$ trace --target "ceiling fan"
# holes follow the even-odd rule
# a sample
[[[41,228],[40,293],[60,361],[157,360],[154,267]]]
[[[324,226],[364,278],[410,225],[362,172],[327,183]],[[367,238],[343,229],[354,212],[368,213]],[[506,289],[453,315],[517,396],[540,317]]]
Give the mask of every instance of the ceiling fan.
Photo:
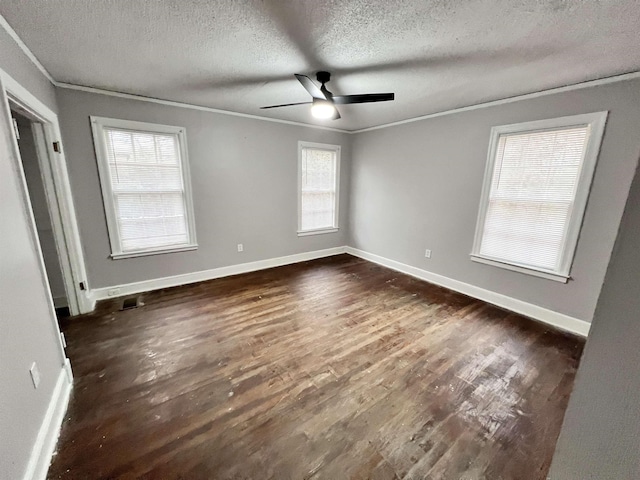
[[[311,112],[314,117],[321,119],[339,119],[341,117],[335,105],[377,102],[394,100],[394,93],[359,94],[353,95],[333,95],[324,85],[330,81],[330,73],[325,71],[319,71],[316,75],[316,80],[322,84],[319,88],[307,75],[295,74],[295,76],[302,85],[312,97],[312,102],[302,102],[259,107],[262,109],[266,109],[297,105],[312,104]]]

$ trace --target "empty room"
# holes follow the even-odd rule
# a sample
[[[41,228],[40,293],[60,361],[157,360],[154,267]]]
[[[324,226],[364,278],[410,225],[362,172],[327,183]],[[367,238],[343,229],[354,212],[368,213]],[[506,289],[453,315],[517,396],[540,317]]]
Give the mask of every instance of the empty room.
[[[405,2],[312,0],[162,1],[0,0],[0,244],[0,480],[88,479],[358,480],[640,480],[640,3],[636,0],[603,1],[411,0]]]

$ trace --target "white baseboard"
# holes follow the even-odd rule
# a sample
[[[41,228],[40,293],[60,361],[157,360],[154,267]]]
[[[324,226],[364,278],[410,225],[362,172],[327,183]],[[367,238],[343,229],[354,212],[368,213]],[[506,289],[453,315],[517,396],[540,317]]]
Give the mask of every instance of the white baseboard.
[[[437,274],[351,247],[346,247],[346,253],[359,257],[372,262],[449,289],[472,297],[539,321],[563,330],[586,337],[588,335],[591,324],[585,321],[507,296]]]
[[[72,385],[72,380],[70,366],[67,358],[65,365],[60,371],[51,399],[31,453],[27,468],[22,480],[44,480],[47,474],[59,435],[63,419],[67,409]]]
[[[91,289],[87,289],[89,290],[81,291],[78,297],[79,303],[79,314],[83,314],[90,313],[95,309],[96,303],[96,298],[94,297]]]
[[[376,255],[351,247],[336,247],[326,249],[257,261],[185,274],[114,286],[92,289],[88,296],[95,305],[96,301],[114,297],[134,294],[193,283],[311,260],[340,254],[347,253],[443,287],[459,292],[545,323],[560,329],[587,337],[591,323],[585,321],[469,284]],[[109,295],[109,291],[117,290],[117,294]]]
[[[347,247],[342,246],[326,249],[257,261],[190,273],[113,286],[97,288],[90,291],[89,297],[93,302],[109,298],[145,292],[204,281],[286,265],[345,253]],[[118,290],[116,294],[109,295],[109,291]]]

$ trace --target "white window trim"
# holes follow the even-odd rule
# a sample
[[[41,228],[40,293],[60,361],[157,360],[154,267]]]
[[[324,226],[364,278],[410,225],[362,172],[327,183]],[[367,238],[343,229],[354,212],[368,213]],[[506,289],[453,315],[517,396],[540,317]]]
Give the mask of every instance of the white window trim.
[[[490,142],[472,251],[470,255],[473,261],[565,283],[570,279],[570,273],[584,216],[607,118],[608,111],[590,113],[494,127],[491,130]],[[585,125],[589,125],[589,136],[586,148],[584,161],[581,170],[572,213],[567,228],[566,240],[560,255],[561,260],[558,272],[507,261],[501,259],[479,254],[489,200],[490,192],[498,145],[500,136],[504,134],[519,133],[525,133]]]
[[[111,258],[120,259],[193,250],[198,248],[196,237],[190,174],[186,138],[186,130],[181,127],[95,116],[91,116],[90,118],[105,212],[111,248]],[[151,248],[127,252],[122,251],[119,229],[115,211],[115,207],[104,134],[104,127],[156,133],[165,133],[178,135],[183,182],[187,225],[190,243],[167,247]]]
[[[298,185],[297,189],[298,203],[298,227],[297,234],[299,237],[304,236],[316,235],[321,234],[334,233],[339,231],[339,210],[340,188],[340,174],[341,146],[337,145],[298,141]],[[312,229],[302,230],[302,152],[303,148],[311,148],[335,152],[336,156],[336,172],[335,185],[336,193],[335,208],[334,225],[330,227],[318,229]]]

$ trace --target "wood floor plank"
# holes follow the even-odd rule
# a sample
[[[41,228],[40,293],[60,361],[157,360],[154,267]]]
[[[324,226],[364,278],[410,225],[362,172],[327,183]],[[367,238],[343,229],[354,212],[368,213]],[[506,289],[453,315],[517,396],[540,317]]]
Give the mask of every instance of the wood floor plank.
[[[473,299],[347,255],[340,256],[148,293],[141,296],[142,307],[119,312],[119,300],[102,301],[94,313],[61,321],[75,375],[71,402],[48,478],[53,479],[385,479],[545,479],[583,346],[582,340]]]

